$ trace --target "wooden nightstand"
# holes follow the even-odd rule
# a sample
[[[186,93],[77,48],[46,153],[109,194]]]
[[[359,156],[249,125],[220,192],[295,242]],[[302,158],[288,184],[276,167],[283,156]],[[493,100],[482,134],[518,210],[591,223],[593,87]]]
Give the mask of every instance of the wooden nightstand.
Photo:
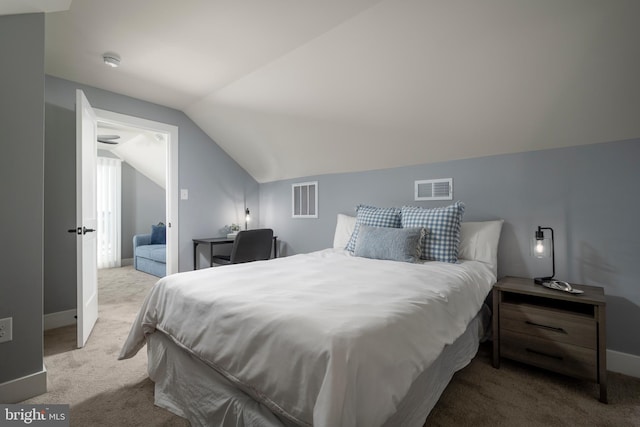
[[[495,284],[493,290],[493,367],[499,368],[501,356],[570,376],[594,381],[600,385],[600,401],[607,404],[606,339],[605,327],[606,313],[606,303],[603,288],[584,285],[571,285],[577,289],[583,290],[584,294],[576,295],[546,288],[540,285],[535,285],[533,279],[509,277],[505,277]]]

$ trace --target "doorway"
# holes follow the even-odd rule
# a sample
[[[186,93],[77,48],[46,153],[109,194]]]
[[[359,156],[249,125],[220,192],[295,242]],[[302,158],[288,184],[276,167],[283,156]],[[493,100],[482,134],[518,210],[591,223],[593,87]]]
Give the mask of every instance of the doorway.
[[[141,138],[148,137],[147,146],[154,139],[165,144],[166,148],[163,158],[165,164],[166,176],[165,199],[166,214],[165,218],[166,230],[166,271],[167,275],[175,273],[179,271],[178,214],[178,127],[105,110],[95,109],[98,126],[108,130],[107,135],[135,138]],[[150,165],[147,174],[153,182],[159,180],[158,173],[153,171],[153,165]],[[145,141],[141,143],[130,145],[129,151],[142,150],[145,145]],[[105,138],[104,141],[118,142],[118,138]]]

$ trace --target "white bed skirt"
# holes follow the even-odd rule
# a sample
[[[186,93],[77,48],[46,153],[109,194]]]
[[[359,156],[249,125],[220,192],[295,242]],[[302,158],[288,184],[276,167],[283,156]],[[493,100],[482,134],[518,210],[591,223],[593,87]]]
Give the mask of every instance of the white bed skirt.
[[[249,427],[250,426],[271,427],[296,426],[290,420],[277,417],[266,407],[251,396],[251,390],[241,390],[210,367],[178,346],[170,339],[157,330],[147,338],[149,376],[155,383],[155,404],[189,420],[193,426]],[[384,423],[385,427],[400,426],[422,426],[455,372],[466,366],[476,355],[480,341],[484,337],[489,325],[490,309],[485,305],[469,324],[465,332],[451,345],[446,346],[436,361],[415,380],[407,395],[399,404],[396,413]]]

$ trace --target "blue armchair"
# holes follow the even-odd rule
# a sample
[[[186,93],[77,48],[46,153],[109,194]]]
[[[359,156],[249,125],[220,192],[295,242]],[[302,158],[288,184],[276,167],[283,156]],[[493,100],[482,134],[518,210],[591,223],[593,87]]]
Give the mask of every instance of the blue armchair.
[[[133,237],[134,257],[134,268],[137,270],[160,277],[166,276],[166,244],[151,244],[151,234],[138,234]]]

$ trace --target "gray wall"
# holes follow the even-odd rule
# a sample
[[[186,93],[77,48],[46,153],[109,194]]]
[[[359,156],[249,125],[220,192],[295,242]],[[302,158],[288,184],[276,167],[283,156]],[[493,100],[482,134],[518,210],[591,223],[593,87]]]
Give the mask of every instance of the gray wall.
[[[166,203],[165,190],[135,169],[127,163],[122,162],[122,227],[121,231],[122,239],[121,251],[123,259],[133,258],[133,250],[132,239],[135,234],[145,234],[151,232],[151,225],[160,222],[166,223]]]
[[[76,235],[66,231],[75,228],[76,200],[75,152],[76,148],[75,135],[75,113],[45,102],[45,165],[44,169],[45,183],[45,219],[44,230],[45,234],[44,279],[44,313],[53,313],[75,308],[76,294],[76,278],[77,274],[75,258],[76,248]],[[73,256],[74,262],[68,262]]]
[[[578,283],[603,286],[607,295],[607,314],[608,348],[640,356],[640,336],[631,325],[640,325],[640,264],[637,260],[640,238],[637,228],[640,200],[638,196],[640,147],[640,139],[568,148],[471,159],[368,172],[318,176],[260,184],[261,225],[272,227],[282,241],[282,254],[302,253],[332,246],[337,213],[354,214],[354,207],[361,203],[382,206],[399,206],[407,204],[431,207],[449,204],[445,202],[413,202],[413,185],[415,180],[452,177],[454,181],[454,199],[464,201],[467,207],[464,220],[505,219],[499,250],[499,276],[510,275],[533,277],[551,273],[551,259],[539,260],[530,256],[529,244],[538,225],[554,227],[556,240],[556,277]],[[318,179],[319,193],[319,219],[291,219],[291,183]]]
[[[50,76],[45,77],[45,97],[48,112],[52,108],[63,123],[47,121],[47,150],[59,150],[61,156],[65,156],[70,167],[75,168],[75,148],[71,148],[63,135],[73,132],[75,140],[75,128],[70,130],[69,125],[74,116],[75,89],[82,89],[93,107],[177,126],[179,130],[179,188],[189,189],[189,199],[179,201],[179,270],[184,271],[193,269],[193,238],[219,236],[223,225],[242,221],[245,201],[252,209],[252,216],[259,221],[258,194],[258,183],[232,159],[182,112],[122,95]],[[75,308],[75,272],[75,255],[75,251],[69,253],[53,268],[57,272],[45,277],[46,313],[71,309]],[[75,214],[70,214],[69,206],[75,207],[75,179],[63,174],[52,175],[46,180],[53,180],[58,188],[74,189],[63,196],[56,205],[48,207],[47,213],[67,216],[63,230],[75,227]],[[66,245],[69,238],[75,242],[73,235],[56,234],[56,238],[48,241],[45,250],[45,260],[60,247]],[[198,253],[204,259],[208,254]],[[55,310],[47,311],[54,306]]]
[[[43,365],[43,336],[42,315],[43,311],[44,175],[44,14],[27,14],[12,16],[0,16],[0,57],[2,61],[0,68],[0,121],[2,152],[0,159],[0,198],[2,205],[0,212],[0,222],[2,242],[0,293],[0,318],[13,317],[13,341],[0,344],[0,383],[42,371]]]

